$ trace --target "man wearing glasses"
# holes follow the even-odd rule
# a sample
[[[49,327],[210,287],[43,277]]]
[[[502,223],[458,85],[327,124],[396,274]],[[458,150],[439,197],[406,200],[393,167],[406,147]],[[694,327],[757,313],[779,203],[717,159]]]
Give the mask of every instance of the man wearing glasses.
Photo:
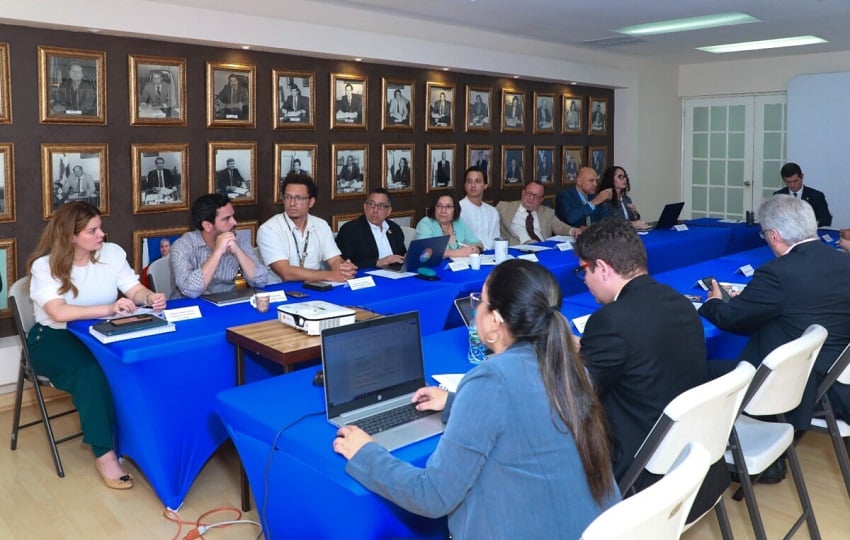
[[[500,233],[502,238],[508,239],[511,245],[539,242],[554,235],[563,235],[576,236],[581,233],[580,229],[574,228],[558,219],[551,208],[541,205],[544,195],[544,186],[538,182],[533,180],[525,186],[520,201],[500,201],[496,207],[500,220]]]
[[[364,213],[356,219],[345,223],[339,230],[336,241],[343,258],[351,260],[358,268],[384,267],[394,264],[403,264],[406,251],[403,232],[396,223],[388,219],[392,210],[390,197],[387,190],[379,187],[371,190],[363,206]]]
[[[318,189],[311,177],[290,172],[284,180],[283,185],[284,212],[276,215],[265,222],[258,230],[257,241],[264,261],[274,273],[284,281],[305,281],[324,280],[336,282],[343,282],[356,276],[357,266],[350,261],[343,259],[333,237],[331,229],[326,221],[309,214],[310,209],[315,205]],[[326,264],[329,270],[322,269],[322,263]]]
[[[597,194],[598,174],[592,167],[582,167],[578,172],[575,187],[566,187],[556,196],[556,214],[559,219],[575,227],[579,227],[593,223],[602,218],[600,206],[605,202],[611,200],[613,189],[605,189]]]

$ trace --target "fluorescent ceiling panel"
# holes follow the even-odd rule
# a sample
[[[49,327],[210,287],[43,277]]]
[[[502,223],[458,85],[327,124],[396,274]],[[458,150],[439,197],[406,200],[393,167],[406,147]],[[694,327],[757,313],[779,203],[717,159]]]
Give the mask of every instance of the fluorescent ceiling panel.
[[[802,36],[765,40],[700,47],[697,50],[718,54],[778,48],[800,46],[827,43],[828,41],[820,37],[808,35],[810,36]]]
[[[663,21],[629,26],[614,31],[633,36],[639,36],[663,34],[694,30],[761,22],[760,20],[747,14],[734,12]]]

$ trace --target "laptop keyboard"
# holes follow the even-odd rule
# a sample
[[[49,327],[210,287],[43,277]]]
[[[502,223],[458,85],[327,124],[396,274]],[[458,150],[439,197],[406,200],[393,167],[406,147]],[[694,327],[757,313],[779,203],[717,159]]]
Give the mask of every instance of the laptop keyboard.
[[[409,422],[434,414],[434,411],[418,411],[413,404],[408,404],[352,423],[371,435],[378,433]]]

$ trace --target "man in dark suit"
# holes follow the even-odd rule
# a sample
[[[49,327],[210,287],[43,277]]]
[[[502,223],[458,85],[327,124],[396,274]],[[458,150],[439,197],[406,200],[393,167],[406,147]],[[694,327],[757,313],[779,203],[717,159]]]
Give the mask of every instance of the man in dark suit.
[[[300,88],[293,84],[290,88],[290,96],[287,97],[282,106],[283,112],[283,119],[290,122],[310,122],[309,114],[310,108],[309,97],[302,97]]]
[[[217,192],[226,195],[230,197],[247,196],[244,190],[247,188],[247,183],[235,165],[235,159],[229,158],[226,162],[226,168],[217,172],[216,186]]]
[[[337,120],[349,123],[362,123],[363,108],[362,95],[353,93],[353,85],[347,82],[344,87],[344,94],[336,103],[336,116]]]
[[[404,243],[404,235],[400,227],[394,222],[388,219],[391,213],[391,202],[388,191],[383,188],[374,188],[370,193],[364,204],[364,214],[352,221],[345,223],[338,232],[336,242],[344,259],[348,259],[359,268],[382,267],[392,264],[402,264],[407,250]]]
[[[706,348],[702,324],[691,303],[682,294],[648,276],[646,249],[633,227],[624,220],[604,220],[589,227],[576,240],[575,253],[580,262],[579,271],[591,293],[602,306],[589,317],[580,344],[580,351],[599,397],[606,411],[614,472],[619,482],[633,461],[634,455],[667,404],[684,391],[707,381]]]
[[[178,187],[173,179],[172,172],[164,167],[165,162],[162,157],[155,158],[155,169],[150,171],[147,175],[146,179],[142,181],[142,189],[144,194],[158,194],[163,200],[178,200]]]
[[[517,162],[517,160],[512,158],[506,168],[505,173],[505,184],[522,184],[523,182],[522,164]]]
[[[818,227],[828,227],[832,224],[832,219],[825,196],[821,191],[803,185],[803,179],[804,175],[799,165],[790,161],[782,167],[780,174],[786,187],[774,192],[774,195],[779,194],[788,194],[802,199],[810,204],[814,211],[816,218]]]
[[[446,157],[446,152],[442,152],[440,161],[437,162],[436,170],[435,187],[449,187],[452,185],[451,162]]]
[[[575,186],[569,186],[560,191],[557,195],[555,208],[558,218],[571,225],[577,227],[596,222],[602,217],[600,206],[612,198],[612,189],[607,189],[597,194],[598,175],[592,167],[582,167],[578,172]]]
[[[431,125],[436,126],[447,126],[451,124],[451,101],[447,101],[445,92],[440,92],[439,99],[432,104],[430,114]]]
[[[346,165],[342,167],[338,176],[338,191],[342,192],[353,191],[356,187],[357,183],[362,182],[363,180],[359,166],[355,163],[353,155],[348,155],[346,159]]]
[[[815,405],[815,388],[850,339],[850,256],[822,243],[817,236],[817,226],[812,208],[799,199],[786,195],[775,195],[763,203],[757,212],[765,240],[777,258],[759,267],[745,289],[727,303],[721,302],[719,286],[715,283],[699,313],[721,329],[737,333],[750,334],[750,339],[738,358],[757,364],[775,348],[801,336],[805,329],[812,324],[820,324],[828,330],[828,337],[818,356],[801,405],[788,417],[798,430],[807,428]],[[833,407],[841,418],[850,421],[850,392],[832,390],[830,394]]]

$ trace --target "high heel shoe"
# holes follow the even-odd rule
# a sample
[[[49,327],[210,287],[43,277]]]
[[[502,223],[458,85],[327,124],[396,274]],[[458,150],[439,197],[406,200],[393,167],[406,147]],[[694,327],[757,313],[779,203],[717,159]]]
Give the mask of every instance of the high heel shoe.
[[[118,478],[110,478],[104,475],[96,464],[96,469],[102,480],[107,487],[111,489],[122,490],[131,489],[134,485],[132,475],[126,474]]]

